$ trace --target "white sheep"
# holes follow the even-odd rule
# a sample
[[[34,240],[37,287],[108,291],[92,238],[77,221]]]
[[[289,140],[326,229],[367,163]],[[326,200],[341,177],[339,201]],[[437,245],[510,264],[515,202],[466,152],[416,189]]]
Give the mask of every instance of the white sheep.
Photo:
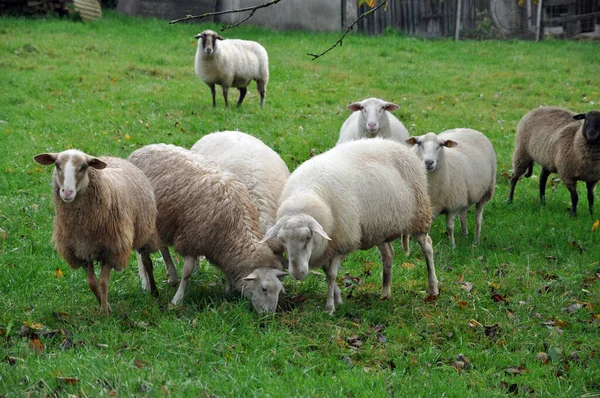
[[[215,84],[222,86],[225,105],[228,106],[228,88],[233,87],[238,88],[240,95],[236,106],[240,106],[246,95],[248,85],[252,80],[256,81],[258,90],[261,100],[261,107],[264,107],[266,87],[269,77],[268,55],[264,47],[255,41],[232,39],[226,40],[217,33],[211,30],[205,30],[194,37],[199,40],[195,60],[195,71],[198,77],[210,87],[214,107],[216,106],[215,91]]]
[[[394,115],[390,113],[398,109],[398,105],[376,98],[369,98],[362,101],[350,104],[347,108],[353,112],[346,120],[341,127],[339,138],[337,144],[360,139],[377,137],[391,139],[404,143],[409,137],[407,129]]]
[[[224,273],[228,286],[232,287],[250,299],[257,312],[275,312],[279,294],[283,289],[282,280],[287,274],[269,246],[261,241],[262,236],[258,224],[258,213],[244,184],[233,174],[223,170],[199,155],[185,149],[171,145],[157,144],[143,147],[133,152],[128,159],[145,173],[154,188],[158,213],[157,218],[157,231],[162,246],[172,245],[175,251],[184,257],[184,266],[179,287],[171,302],[175,305],[180,303],[183,298],[187,284],[199,256],[203,255]]]
[[[149,254],[158,248],[155,226],[157,210],[152,187],[149,181],[141,171],[126,160],[110,157],[92,157],[78,150],[68,150],[58,153],[46,153],[35,156],[34,160],[42,165],[55,165],[53,176],[53,195],[55,207],[54,229],[52,239],[58,252],[73,269],[81,267],[85,269],[89,286],[99,302],[101,312],[108,315],[111,310],[107,296],[111,269],[122,271],[127,265],[133,249],[139,251],[146,271],[152,276],[152,267]],[[94,271],[94,261],[98,261],[101,265],[99,284]],[[156,294],[156,284],[151,284],[150,289]]]
[[[290,174],[288,167],[278,154],[260,140],[248,134],[237,131],[223,131],[205,135],[192,146],[191,151],[197,153],[214,162],[224,169],[236,175],[246,186],[257,208],[260,229],[263,234],[274,225],[279,199],[285,183]],[[275,253],[283,255],[283,246],[275,238],[268,242]]]
[[[325,309],[331,313],[335,312],[335,306],[342,304],[341,293],[336,281],[339,266],[344,257],[354,251],[367,249],[377,246],[382,254],[383,274],[383,298],[391,297],[391,271],[393,254],[388,243],[404,234],[410,234],[419,244],[425,256],[428,272],[428,294],[438,295],[438,282],[435,274],[432,245],[428,233],[431,222],[431,217],[425,172],[418,159],[407,146],[393,141],[376,138],[347,142],[310,159],[298,167],[287,180],[280,201],[276,224],[265,234],[264,241],[277,236],[283,244],[288,256],[290,273],[298,280],[304,279],[311,268],[322,266],[329,284]]]
[[[540,203],[545,205],[545,190],[548,177],[552,173],[558,173],[570,193],[572,205],[571,212],[574,217],[577,213],[578,194],[576,188],[577,181],[586,181],[587,195],[590,214],[593,214],[594,188],[600,179],[600,111],[593,111],[583,114],[578,114],[566,109],[555,107],[542,107],[528,112],[521,120],[517,128],[515,147],[513,158],[513,174],[510,187],[508,202],[512,203],[515,187],[519,179],[524,173],[526,178],[532,175],[534,161],[542,167],[539,182]]]
[[[407,142],[422,161],[428,177],[428,188],[434,220],[439,214],[446,214],[446,227],[451,246],[455,248],[454,229],[454,216],[459,215],[463,235],[467,235],[468,231],[466,217],[468,209],[475,204],[476,214],[476,229],[474,245],[479,243],[485,203],[493,197],[496,178],[496,156],[492,144],[486,136],[476,130],[465,128],[459,128],[442,132],[438,135],[430,133],[417,137],[411,137]]]

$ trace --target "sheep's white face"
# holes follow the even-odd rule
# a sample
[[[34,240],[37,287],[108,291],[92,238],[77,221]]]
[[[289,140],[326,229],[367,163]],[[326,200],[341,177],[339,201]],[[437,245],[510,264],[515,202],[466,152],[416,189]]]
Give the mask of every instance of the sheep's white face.
[[[316,240],[321,239],[318,235],[326,239],[330,239],[315,219],[308,215],[298,215],[280,218],[276,224],[268,231],[263,240],[267,240],[275,236],[280,240],[284,247],[288,257],[288,270],[293,277],[298,280],[302,280],[309,274],[310,258],[317,243]]]
[[[421,159],[426,170],[429,172],[435,171],[443,154],[444,148],[450,148],[457,145],[454,141],[442,139],[432,132],[419,137],[411,137],[407,142],[408,144],[413,146],[413,152]]]
[[[387,110],[391,112],[396,110],[400,107],[395,104],[383,101],[383,100],[375,98],[369,98],[357,103],[349,104],[348,109],[354,112],[359,111],[362,113],[364,125],[363,126],[368,138],[374,138],[379,131],[382,117]]]
[[[198,39],[198,46],[205,55],[210,56],[216,51],[217,47],[217,40],[223,40],[223,37],[217,33],[211,30],[205,30],[205,31],[195,36],[196,39]]]
[[[105,163],[82,152],[77,150],[68,150],[60,153],[41,154],[34,157],[37,162],[43,165],[55,164],[54,177],[55,184],[57,185],[59,195],[65,203],[71,203],[76,197],[78,193],[84,192],[88,185],[89,179],[87,172],[90,166],[98,169],[102,169],[106,167]]]
[[[251,274],[244,278],[246,285],[244,289],[243,294],[250,299],[254,309],[259,313],[271,312],[275,312],[277,307],[279,293],[284,292],[282,281],[288,273],[277,269],[261,267],[254,270]]]

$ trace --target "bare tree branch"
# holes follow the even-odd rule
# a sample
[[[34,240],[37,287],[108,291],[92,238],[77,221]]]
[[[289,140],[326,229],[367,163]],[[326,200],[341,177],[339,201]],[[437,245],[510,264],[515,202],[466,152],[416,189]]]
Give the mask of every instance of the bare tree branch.
[[[324,55],[339,45],[341,47],[343,43],[343,40],[346,36],[360,20],[364,18],[369,15],[373,14],[375,11],[388,3],[388,0],[383,0],[382,2],[370,10],[362,14],[350,25],[346,29],[342,36],[330,47],[326,50],[319,54],[306,53],[313,58],[310,60],[314,60]]]
[[[261,5],[243,8],[227,10],[222,11],[205,13],[197,16],[189,15],[185,17],[170,21],[169,24],[174,24],[179,22],[197,19],[200,19],[212,16],[228,14],[250,11],[250,15],[242,20],[232,25],[224,25],[221,27],[221,31],[237,26],[244,22],[254,15],[255,11],[259,9],[268,7],[278,3],[282,0],[272,0],[268,2]]]

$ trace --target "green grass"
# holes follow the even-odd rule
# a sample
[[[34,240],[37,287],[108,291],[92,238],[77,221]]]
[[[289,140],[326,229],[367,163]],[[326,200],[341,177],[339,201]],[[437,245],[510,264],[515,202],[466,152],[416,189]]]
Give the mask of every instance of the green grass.
[[[193,75],[194,35],[212,25],[168,24],[164,21],[136,19],[107,12],[102,20],[86,24],[64,20],[0,18],[0,396],[275,396],[502,396],[509,394],[544,396],[598,396],[600,392],[600,229],[594,232],[581,185],[578,218],[569,217],[570,194],[558,180],[548,190],[545,208],[539,205],[536,177],[519,182],[513,205],[506,204],[515,126],[526,112],[542,104],[563,106],[582,112],[597,108],[600,100],[600,50],[598,43],[571,41],[427,41],[390,33],[381,37],[349,36],[342,47],[313,62],[305,53],[322,51],[337,39],[337,35],[271,31],[248,26],[225,32],[226,36],[260,41],[269,51],[271,77],[263,110],[253,84],[242,108],[225,108],[219,93],[217,109],[212,109],[209,89]],[[392,300],[380,301],[381,268],[376,250],[351,254],[339,275],[345,302],[332,317],[324,313],[326,285],[323,275],[310,275],[302,284],[288,278],[281,311],[272,316],[259,317],[241,297],[226,295],[221,274],[207,263],[194,273],[181,309],[167,310],[175,290],[167,287],[165,269],[155,256],[160,298],[154,299],[140,289],[134,259],[123,273],[113,273],[109,293],[113,314],[103,318],[81,271],[73,271],[58,257],[50,241],[52,227],[51,168],[42,168],[31,159],[37,153],[75,147],[92,154],[124,157],[142,145],[163,142],[189,147],[207,132],[234,128],[258,136],[282,155],[291,170],[308,158],[312,147],[319,154],[335,144],[341,124],[348,115],[346,104],[371,96],[385,98],[402,106],[396,113],[414,135],[457,127],[477,128],[492,140],[498,155],[498,180],[495,198],[485,208],[481,246],[474,248],[457,230],[457,249],[450,250],[442,216],[431,228],[441,295],[436,302],[425,302],[426,264],[414,242],[408,260],[396,244]],[[23,322],[39,323],[38,340],[27,335]],[[469,359],[466,368],[457,371],[455,360],[461,353]],[[553,359],[545,365],[535,358],[540,351]],[[573,313],[565,309],[578,301],[584,306]],[[460,281],[474,284],[470,293],[465,287]]]

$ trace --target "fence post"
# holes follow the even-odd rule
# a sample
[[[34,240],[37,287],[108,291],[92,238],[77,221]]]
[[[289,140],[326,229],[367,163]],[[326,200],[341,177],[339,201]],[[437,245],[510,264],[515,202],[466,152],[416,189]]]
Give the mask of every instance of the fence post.
[[[461,18],[462,8],[462,0],[457,0],[457,10],[455,32],[455,41],[459,41],[459,35]]]
[[[535,41],[537,42],[540,40],[541,30],[541,26],[542,6],[543,0],[538,0],[538,9],[536,25],[536,37]]]

